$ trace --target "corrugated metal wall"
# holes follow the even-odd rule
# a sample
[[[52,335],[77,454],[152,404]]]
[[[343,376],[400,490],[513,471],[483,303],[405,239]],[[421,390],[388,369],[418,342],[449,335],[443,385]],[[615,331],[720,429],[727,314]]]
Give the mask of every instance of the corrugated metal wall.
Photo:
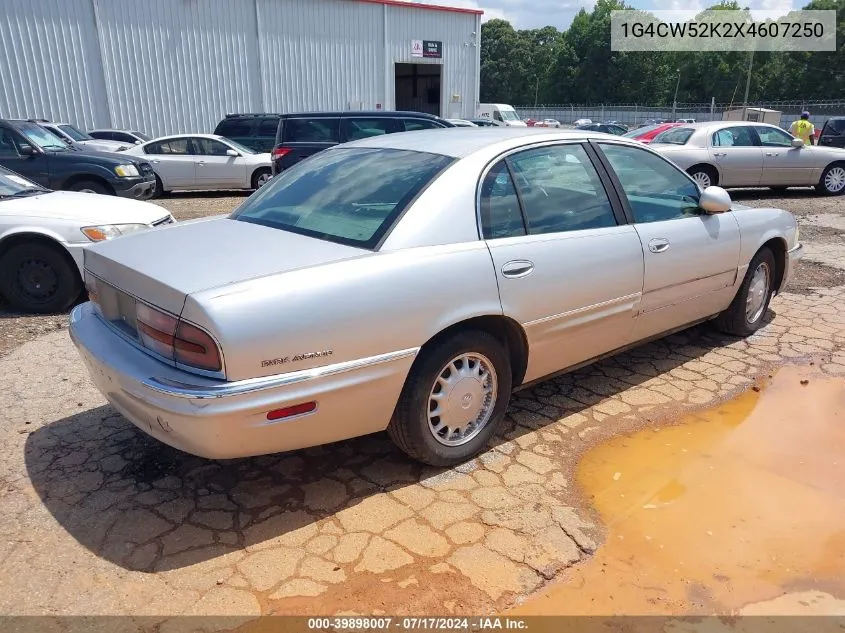
[[[447,116],[473,116],[478,96],[477,15],[408,8],[351,0],[33,0],[0,0],[0,117],[42,117],[75,123],[83,128],[110,127],[140,129],[154,135],[182,132],[210,132],[226,112],[370,109],[379,104],[386,110],[394,107],[393,63],[442,63],[442,115]],[[411,57],[411,39],[442,40],[444,58],[436,60]]]

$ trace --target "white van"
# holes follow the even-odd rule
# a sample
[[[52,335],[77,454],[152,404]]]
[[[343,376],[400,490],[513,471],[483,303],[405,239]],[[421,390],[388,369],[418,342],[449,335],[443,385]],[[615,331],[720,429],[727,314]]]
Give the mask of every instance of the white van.
[[[526,123],[522,121],[513,107],[506,104],[480,104],[478,112],[478,118],[486,119],[492,121],[494,125],[500,126],[519,127],[527,127]]]

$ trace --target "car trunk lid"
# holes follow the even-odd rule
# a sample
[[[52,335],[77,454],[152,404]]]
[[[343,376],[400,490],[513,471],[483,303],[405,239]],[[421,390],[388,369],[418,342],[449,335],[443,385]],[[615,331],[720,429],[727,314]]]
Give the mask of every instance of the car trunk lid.
[[[95,244],[85,249],[86,276],[90,274],[128,296],[134,297],[177,316],[181,314],[186,297],[190,294],[265,276],[372,254],[368,251],[246,222],[217,217],[209,219],[184,222]]]

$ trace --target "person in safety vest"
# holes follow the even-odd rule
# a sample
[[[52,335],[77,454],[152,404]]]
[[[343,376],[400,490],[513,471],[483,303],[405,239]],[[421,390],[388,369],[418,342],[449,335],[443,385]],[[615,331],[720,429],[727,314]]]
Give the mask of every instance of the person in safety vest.
[[[813,124],[809,120],[809,112],[803,111],[799,120],[794,121],[791,125],[789,130],[792,135],[803,140],[805,145],[813,145],[815,129]]]

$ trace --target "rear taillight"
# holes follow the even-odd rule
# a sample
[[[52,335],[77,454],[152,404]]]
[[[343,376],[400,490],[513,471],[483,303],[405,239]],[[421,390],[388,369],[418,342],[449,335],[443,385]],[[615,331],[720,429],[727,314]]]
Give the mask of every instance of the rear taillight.
[[[136,313],[137,328],[141,345],[162,356],[184,365],[199,369],[216,372],[221,370],[222,364],[219,351],[216,344],[209,334],[198,328],[183,322],[173,316],[150,307],[144,304],[138,303]]]
[[[280,147],[272,149],[271,157],[274,161],[282,158],[291,152],[292,150],[291,148]]]

